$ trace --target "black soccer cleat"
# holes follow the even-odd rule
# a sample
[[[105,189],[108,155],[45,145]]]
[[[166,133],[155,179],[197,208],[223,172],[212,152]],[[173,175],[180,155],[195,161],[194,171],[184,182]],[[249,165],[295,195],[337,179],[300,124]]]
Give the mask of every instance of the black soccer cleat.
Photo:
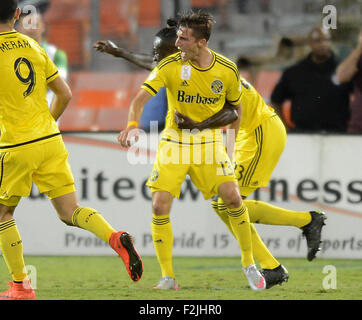
[[[320,249],[320,244],[322,243],[321,238],[321,232],[322,228],[325,224],[324,222],[327,218],[324,212],[320,211],[311,211],[310,213],[312,218],[311,222],[305,226],[301,228],[303,231],[303,236],[306,238],[307,242],[308,251],[307,256],[308,261],[312,261],[315,258],[316,254]]]
[[[283,282],[287,282],[289,278],[289,275],[287,270],[283,265],[279,265],[279,266],[273,269],[262,269],[260,272],[263,276],[266,282],[266,289],[268,289],[272,287],[277,284],[282,285]]]

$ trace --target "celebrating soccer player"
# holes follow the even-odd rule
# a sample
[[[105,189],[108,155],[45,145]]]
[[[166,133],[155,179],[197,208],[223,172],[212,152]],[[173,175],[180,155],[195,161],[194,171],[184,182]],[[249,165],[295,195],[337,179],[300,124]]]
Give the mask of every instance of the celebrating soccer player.
[[[177,34],[176,45],[180,51],[162,60],[151,73],[132,102],[129,111],[127,128],[120,132],[118,139],[123,147],[130,146],[132,138],[138,135],[137,127],[144,105],[162,87],[166,87],[169,111],[166,120],[166,127],[162,134],[154,166],[147,184],[152,190],[152,233],[156,254],[162,270],[162,277],[156,288],[167,289],[178,289],[172,265],[172,255],[173,235],[170,220],[170,211],[174,196],[179,197],[181,184],[188,174],[206,200],[217,194],[223,199],[233,231],[239,243],[242,255],[242,267],[252,289],[263,290],[266,286],[264,278],[256,268],[252,252],[251,235],[248,210],[241,198],[231,163],[224,147],[220,128],[195,132],[179,129],[175,121],[175,111],[183,114],[196,121],[202,121],[220,111],[226,101],[239,108],[241,97],[241,86],[239,73],[236,66],[233,62],[208,48],[208,41],[210,37],[213,20],[211,14],[191,12],[181,17]]]

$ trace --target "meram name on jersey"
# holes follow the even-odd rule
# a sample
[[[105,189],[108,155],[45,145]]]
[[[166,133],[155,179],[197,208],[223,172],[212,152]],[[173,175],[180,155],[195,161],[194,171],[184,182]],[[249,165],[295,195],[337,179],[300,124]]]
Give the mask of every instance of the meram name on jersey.
[[[27,40],[23,39],[24,40],[10,41],[5,41],[0,43],[0,48],[1,52],[3,52],[16,49],[25,48],[31,48],[31,46],[29,42]]]
[[[178,90],[177,101],[180,102],[188,103],[205,104],[216,104],[220,99],[220,97],[205,97],[201,96],[198,92],[196,95],[190,95],[186,94],[186,92],[182,90]]]

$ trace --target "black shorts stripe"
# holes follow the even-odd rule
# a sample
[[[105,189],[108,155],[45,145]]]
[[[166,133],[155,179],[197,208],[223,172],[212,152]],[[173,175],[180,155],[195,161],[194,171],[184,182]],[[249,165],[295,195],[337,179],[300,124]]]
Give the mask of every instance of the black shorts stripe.
[[[201,145],[206,144],[215,143],[215,141],[206,141],[198,143],[187,143],[180,141],[171,140],[170,138],[161,138],[161,141],[165,141],[174,143],[184,145]]]
[[[0,156],[0,171],[1,169],[0,178],[0,188],[2,185],[3,180],[4,164],[4,160],[6,153],[2,153]]]
[[[260,135],[260,125],[259,127],[255,129],[255,137],[257,145],[257,150],[243,178],[243,181],[242,186],[248,187],[252,178],[253,173],[254,173],[259,159],[260,149],[261,136]]]
[[[248,187],[255,172],[257,166],[259,162],[262,150],[263,140],[263,131],[261,126],[260,126],[255,129],[255,137],[257,145],[257,150],[242,180],[242,186],[244,187]]]
[[[43,137],[29,141],[13,145],[5,146],[0,147],[0,149],[5,149],[12,148],[29,144],[40,141],[54,137],[59,135],[62,133],[58,132],[60,133],[57,133]]]

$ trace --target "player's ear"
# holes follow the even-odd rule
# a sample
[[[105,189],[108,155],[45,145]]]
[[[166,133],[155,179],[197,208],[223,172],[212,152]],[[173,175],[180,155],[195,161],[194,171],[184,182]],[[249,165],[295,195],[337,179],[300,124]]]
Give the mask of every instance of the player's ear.
[[[203,47],[206,46],[207,42],[207,40],[203,38],[203,39],[198,40],[198,45],[199,47]]]

